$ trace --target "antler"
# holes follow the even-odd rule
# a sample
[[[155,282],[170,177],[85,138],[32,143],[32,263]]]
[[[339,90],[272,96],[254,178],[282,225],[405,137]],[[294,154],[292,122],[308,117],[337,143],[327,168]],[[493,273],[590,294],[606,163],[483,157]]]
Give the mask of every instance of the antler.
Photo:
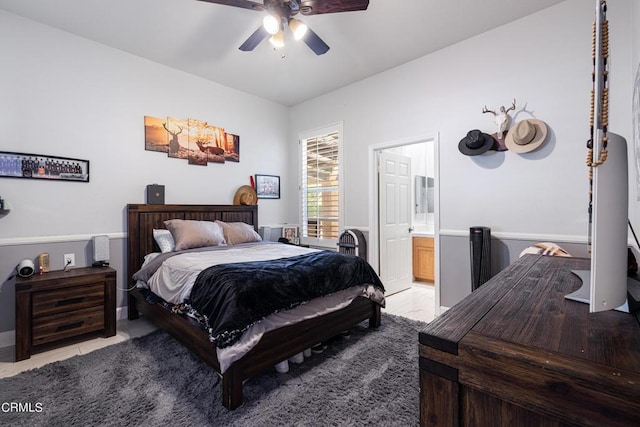
[[[511,108],[510,106],[506,111],[508,113],[510,111],[515,110],[516,106],[516,99],[514,98]]]
[[[163,126],[167,132],[168,132],[173,136],[175,137],[183,131],[183,127],[179,126],[178,125],[179,131],[180,132],[173,132],[167,128],[166,123],[163,123]]]
[[[482,113],[491,113],[495,115],[496,114],[495,111],[487,109],[486,105],[485,105],[482,111]]]

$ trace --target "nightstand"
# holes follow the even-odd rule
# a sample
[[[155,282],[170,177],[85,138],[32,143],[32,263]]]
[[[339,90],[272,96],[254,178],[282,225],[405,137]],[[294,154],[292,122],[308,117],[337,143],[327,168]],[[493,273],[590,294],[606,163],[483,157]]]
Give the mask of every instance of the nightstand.
[[[108,267],[86,267],[71,269],[67,271],[54,271],[25,278],[21,277],[16,278],[15,299],[15,355],[16,361],[30,358],[31,354],[100,336],[107,337],[114,336],[116,332],[116,271]]]

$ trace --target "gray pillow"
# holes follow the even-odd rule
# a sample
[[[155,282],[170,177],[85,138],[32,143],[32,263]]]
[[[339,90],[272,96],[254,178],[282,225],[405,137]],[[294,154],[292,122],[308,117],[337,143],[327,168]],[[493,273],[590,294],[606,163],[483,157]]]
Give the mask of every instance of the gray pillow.
[[[254,230],[253,226],[243,222],[232,222],[228,223],[220,221],[214,221],[222,227],[225,240],[227,244],[232,245],[243,243],[262,241],[262,237]]]
[[[217,246],[226,243],[221,226],[211,221],[181,220],[176,219],[165,221],[164,224],[171,233],[175,242],[175,251],[193,248],[212,246]]]

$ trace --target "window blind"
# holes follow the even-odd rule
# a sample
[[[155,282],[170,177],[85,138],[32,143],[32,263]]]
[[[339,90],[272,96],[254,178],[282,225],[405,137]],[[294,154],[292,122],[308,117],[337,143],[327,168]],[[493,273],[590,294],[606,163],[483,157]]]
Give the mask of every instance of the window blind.
[[[339,233],[340,204],[339,183],[339,164],[340,134],[336,131],[302,140],[302,174],[301,187],[302,237],[321,240],[337,240]]]

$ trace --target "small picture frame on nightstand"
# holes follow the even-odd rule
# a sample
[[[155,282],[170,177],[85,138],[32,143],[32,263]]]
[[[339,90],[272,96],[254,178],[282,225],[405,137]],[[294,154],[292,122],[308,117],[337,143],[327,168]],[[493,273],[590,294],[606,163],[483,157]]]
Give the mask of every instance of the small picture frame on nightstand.
[[[298,236],[297,231],[297,227],[295,226],[284,226],[282,230],[282,237],[287,239],[288,241],[292,243],[296,242],[297,236]]]

